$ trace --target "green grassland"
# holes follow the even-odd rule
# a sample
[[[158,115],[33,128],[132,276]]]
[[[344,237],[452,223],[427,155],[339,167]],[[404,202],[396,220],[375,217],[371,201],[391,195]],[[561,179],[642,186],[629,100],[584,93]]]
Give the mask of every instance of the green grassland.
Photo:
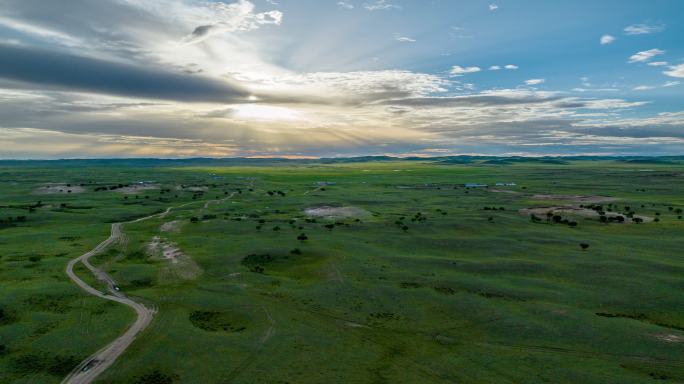
[[[0,383],[57,383],[81,361],[121,334],[135,319],[129,308],[86,295],[63,272],[68,261],[88,251],[108,237],[111,223],[127,221],[177,207],[164,217],[123,225],[127,239],[90,260],[110,273],[125,294],[158,309],[153,321],[119,360],[96,381],[103,383],[684,383],[684,280],[684,163],[677,161],[625,161],[615,160],[532,161],[482,160],[456,161],[410,160],[212,164],[109,162],[0,163]],[[604,222],[594,217],[566,215],[560,223],[542,215],[537,223],[518,211],[524,208],[587,204],[572,196],[604,196],[617,200],[599,203],[602,210],[646,216],[658,220],[639,224]],[[356,207],[366,214],[337,218],[309,217],[304,210],[318,207]],[[83,187],[83,192],[36,194],[46,183]],[[143,181],[161,188],[121,193],[128,185]],[[75,270],[90,285],[105,290],[85,267]],[[177,252],[173,261],[162,256],[163,245]],[[489,183],[489,188],[464,188],[463,183]],[[515,186],[493,187],[498,182],[515,182]],[[559,195],[555,201],[538,195]]]

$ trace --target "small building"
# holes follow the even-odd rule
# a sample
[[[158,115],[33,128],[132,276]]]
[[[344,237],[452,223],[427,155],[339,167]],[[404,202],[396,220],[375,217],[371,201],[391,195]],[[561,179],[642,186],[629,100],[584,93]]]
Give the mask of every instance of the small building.
[[[499,182],[501,183],[496,183],[496,186],[516,186],[516,183],[512,182]]]
[[[487,188],[488,186],[487,184],[473,183],[467,183],[463,185],[467,188]]]
[[[319,181],[314,184],[320,187],[328,186],[332,186],[336,185],[336,182]]]

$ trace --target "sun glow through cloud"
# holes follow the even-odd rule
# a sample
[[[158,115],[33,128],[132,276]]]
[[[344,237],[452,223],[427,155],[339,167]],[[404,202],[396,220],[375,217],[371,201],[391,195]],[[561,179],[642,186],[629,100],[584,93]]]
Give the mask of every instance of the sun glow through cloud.
[[[193,156],[202,154],[238,156],[345,156],[383,154],[531,153],[671,154],[683,151],[684,123],[670,118],[684,111],[683,65],[684,47],[679,38],[684,28],[675,16],[684,13],[684,2],[666,1],[643,9],[636,0],[623,2],[620,16],[610,6],[586,0],[554,4],[543,11],[529,4],[489,4],[474,0],[459,2],[358,1],[154,0],[121,0],[81,1],[78,7],[54,2],[0,0],[0,158],[23,157],[135,156]],[[559,58],[558,51],[578,53]],[[94,143],[101,143],[96,151],[89,150]]]
[[[278,121],[286,121],[301,120],[302,116],[300,112],[288,108],[263,105],[248,104],[231,107],[235,110],[233,116],[238,119],[251,120]]]

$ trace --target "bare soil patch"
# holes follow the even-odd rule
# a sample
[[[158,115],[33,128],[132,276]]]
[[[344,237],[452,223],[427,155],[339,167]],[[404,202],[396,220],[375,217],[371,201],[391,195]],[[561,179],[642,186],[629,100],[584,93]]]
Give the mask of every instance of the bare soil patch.
[[[159,185],[151,184],[135,184],[126,187],[120,188],[119,187],[116,191],[121,193],[128,194],[134,194],[142,191],[151,190],[157,190],[161,187]]]
[[[205,192],[209,190],[209,188],[205,186],[186,186],[178,185],[174,188],[177,190],[180,190],[194,192]]]
[[[314,207],[308,208],[304,211],[306,215],[316,217],[333,219],[344,218],[361,218],[371,216],[370,212],[367,211],[361,208],[349,206],[345,207],[319,206],[321,207]]]
[[[553,215],[564,215],[578,217],[597,219],[600,217],[600,214],[594,210],[575,206],[555,206],[551,207],[541,207],[527,208],[519,210],[520,214],[528,216],[535,215],[541,218],[545,218],[549,212]],[[615,212],[606,212],[604,215],[610,218],[613,217],[624,216],[624,223],[633,223],[632,219],[622,214]],[[639,218],[643,220],[643,222],[650,222],[654,219],[646,216],[634,215],[634,218]]]
[[[163,260],[167,261],[167,264],[160,273],[160,281],[189,280],[195,280],[202,272],[200,267],[176,245],[163,239],[159,236],[155,236],[148,245],[148,250],[149,254],[159,257]]]
[[[167,222],[163,224],[159,227],[161,232],[174,233],[179,233],[180,231],[181,220],[175,220],[173,221]]]
[[[52,183],[48,184],[45,184],[39,187],[34,190],[34,194],[42,195],[61,194],[75,194],[82,193],[86,191],[83,187],[76,185],[71,185],[64,183]]]
[[[498,193],[516,194],[520,194],[521,193],[513,190],[497,189],[488,189],[489,192]]]
[[[662,341],[669,343],[680,343],[684,342],[684,337],[682,336],[677,335],[673,334],[662,334],[660,335],[656,335],[656,338]]]
[[[594,196],[572,195],[563,195],[541,194],[536,194],[531,197],[531,199],[538,200],[564,200],[577,202],[582,203],[601,203],[612,202],[620,200],[619,198],[604,196],[592,195]]]

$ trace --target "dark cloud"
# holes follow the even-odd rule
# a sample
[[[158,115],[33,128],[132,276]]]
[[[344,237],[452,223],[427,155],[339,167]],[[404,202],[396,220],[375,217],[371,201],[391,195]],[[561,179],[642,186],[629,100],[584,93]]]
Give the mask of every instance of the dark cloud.
[[[457,107],[461,106],[470,107],[476,106],[481,107],[492,106],[515,105],[544,103],[560,99],[559,97],[553,96],[541,96],[535,95],[513,96],[491,95],[485,94],[472,95],[449,97],[420,97],[385,100],[381,104],[400,106],[419,107]]]
[[[217,26],[213,25],[202,25],[204,26],[199,26],[194,29],[190,36],[189,36],[185,39],[190,42],[200,40],[210,35],[211,32],[217,28]]]
[[[11,45],[0,45],[0,78],[34,85],[36,89],[53,89],[88,92],[143,98],[196,102],[216,102],[225,103],[243,101],[250,93],[241,87],[226,80],[217,80],[209,78],[107,61],[64,53]]]

